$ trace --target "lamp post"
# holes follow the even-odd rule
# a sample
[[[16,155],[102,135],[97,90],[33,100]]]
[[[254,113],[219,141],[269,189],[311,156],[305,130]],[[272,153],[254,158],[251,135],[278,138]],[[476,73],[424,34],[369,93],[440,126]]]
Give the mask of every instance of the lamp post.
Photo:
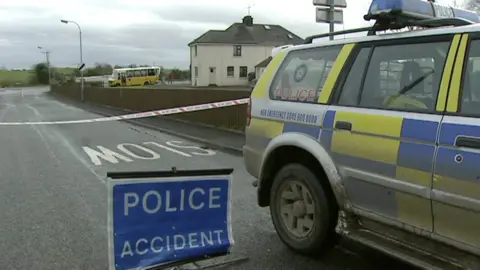
[[[77,22],[69,20],[63,20],[62,18],[61,23],[62,23],[66,24],[71,23],[75,24],[78,28],[79,32],[80,50],[80,67],[82,68],[83,64],[83,58],[82,39],[82,33],[80,25]],[[84,69],[80,69],[81,81],[81,100],[83,103],[84,99],[84,83],[83,74],[83,70]]]
[[[42,54],[43,52],[46,56],[46,60],[48,69],[48,75],[49,87],[50,92],[51,90],[52,85],[51,82],[51,68],[49,58],[50,51],[40,46],[36,46],[38,47],[38,49],[42,50]]]

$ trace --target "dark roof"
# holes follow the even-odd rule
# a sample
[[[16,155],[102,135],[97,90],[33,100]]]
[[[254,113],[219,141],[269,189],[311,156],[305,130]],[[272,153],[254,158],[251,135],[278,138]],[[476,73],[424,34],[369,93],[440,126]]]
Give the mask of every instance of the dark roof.
[[[269,64],[272,59],[271,55],[270,57],[267,58],[256,65],[255,68],[258,67],[265,67]]]
[[[212,30],[208,31],[188,44],[190,46],[194,44],[209,43],[238,44],[240,45],[245,44],[257,44],[278,46],[288,44],[292,44],[294,45],[301,44],[305,41],[298,36],[279,25],[251,24],[250,26],[245,23],[233,23],[231,26],[224,30]]]

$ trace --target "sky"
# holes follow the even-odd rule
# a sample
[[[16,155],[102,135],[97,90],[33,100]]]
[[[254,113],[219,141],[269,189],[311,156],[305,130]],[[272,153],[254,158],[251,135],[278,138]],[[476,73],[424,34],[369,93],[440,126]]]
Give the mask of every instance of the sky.
[[[166,67],[189,68],[189,58],[188,43],[210,29],[223,30],[233,23],[241,21],[248,11],[247,7],[251,6],[250,11],[255,23],[268,24],[278,24],[303,38],[309,35],[321,33],[328,31],[328,25],[315,23],[315,8],[312,4],[312,0],[238,0],[234,1],[218,0],[133,0],[71,0],[67,1],[51,0],[0,0],[0,66],[8,69],[29,68],[34,64],[46,60],[38,45],[50,51],[50,63],[55,66],[77,66],[80,62],[79,30],[74,23],[63,24],[59,21],[63,19],[76,22],[81,27],[83,44],[83,61],[89,68],[96,63],[108,63],[113,65],[142,64],[160,65]],[[347,0],[347,7],[344,11],[344,25],[336,25],[336,30],[372,25],[362,19],[367,10],[372,0]],[[439,3],[447,3],[454,0],[438,0]]]

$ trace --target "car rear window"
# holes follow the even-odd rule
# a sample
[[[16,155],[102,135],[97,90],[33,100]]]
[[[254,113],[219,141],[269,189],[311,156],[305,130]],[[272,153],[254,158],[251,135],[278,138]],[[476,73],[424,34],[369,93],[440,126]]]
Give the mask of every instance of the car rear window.
[[[270,89],[270,99],[277,100],[295,102],[316,103],[332,67],[343,46],[334,46],[306,49],[302,50],[290,51],[276,74]]]

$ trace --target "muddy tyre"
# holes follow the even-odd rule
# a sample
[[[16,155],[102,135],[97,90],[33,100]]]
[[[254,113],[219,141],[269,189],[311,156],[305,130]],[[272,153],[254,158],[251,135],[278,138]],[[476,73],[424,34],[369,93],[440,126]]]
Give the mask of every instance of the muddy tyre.
[[[313,172],[303,165],[294,163],[286,165],[280,169],[274,178],[270,195],[270,208],[272,220],[278,235],[284,244],[296,252],[305,255],[318,255],[332,248],[336,243],[338,236],[335,232],[335,228],[338,215],[338,210],[335,202],[331,201],[334,197],[330,195]]]

